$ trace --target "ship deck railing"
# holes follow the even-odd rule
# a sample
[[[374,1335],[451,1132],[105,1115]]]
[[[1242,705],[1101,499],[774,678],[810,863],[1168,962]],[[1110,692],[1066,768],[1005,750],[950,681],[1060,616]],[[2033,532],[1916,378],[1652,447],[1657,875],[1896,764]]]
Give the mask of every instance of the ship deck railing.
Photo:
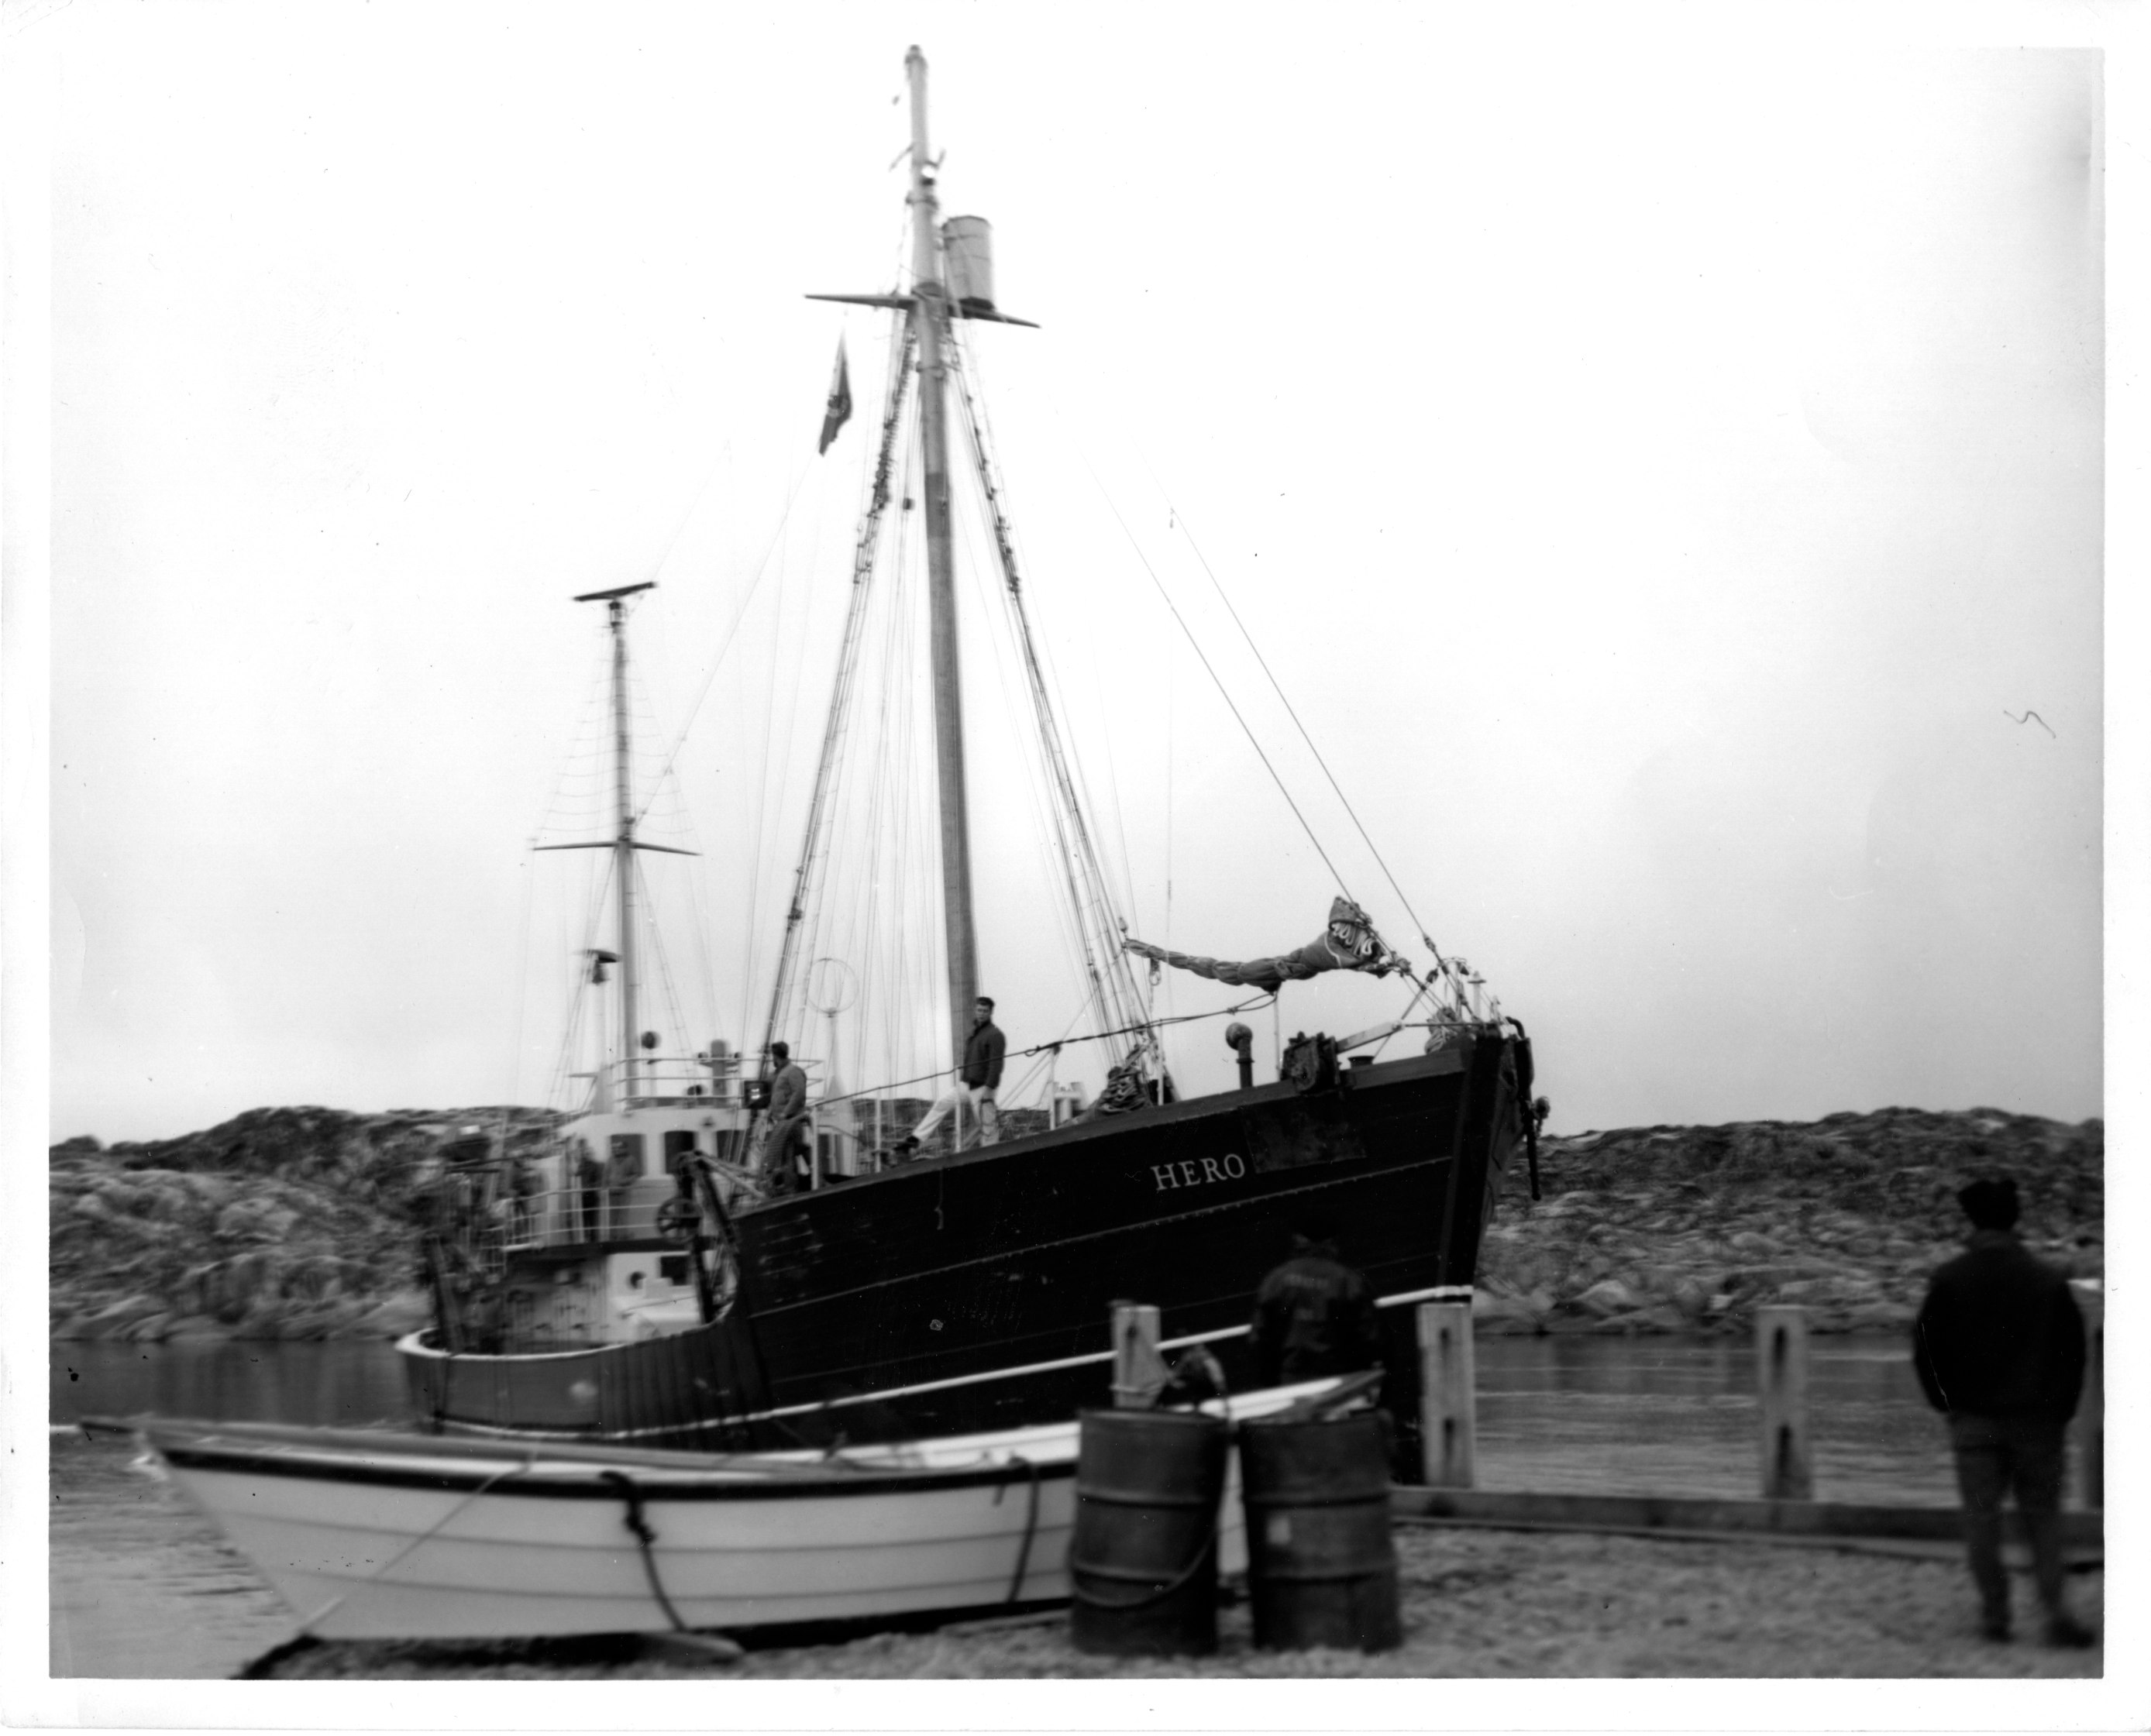
[[[496,1204],[488,1237],[504,1253],[564,1249],[595,1244],[666,1239],[657,1216],[666,1202],[680,1196],[670,1178],[641,1180],[622,1188],[603,1186],[554,1190],[508,1198]]]

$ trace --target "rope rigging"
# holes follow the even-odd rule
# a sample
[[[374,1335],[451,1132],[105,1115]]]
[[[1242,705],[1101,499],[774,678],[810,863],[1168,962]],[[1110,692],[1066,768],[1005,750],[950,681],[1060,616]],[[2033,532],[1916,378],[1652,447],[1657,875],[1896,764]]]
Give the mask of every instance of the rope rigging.
[[[843,958],[858,971],[859,1010],[843,1037],[829,1008],[828,1088],[838,1083],[838,1047],[857,1055],[855,1078],[871,1072],[887,1082],[868,1089],[823,1090],[816,1101],[833,1105],[925,1082],[947,1068],[919,1072],[921,1036],[934,1030],[932,973],[913,969],[941,913],[924,894],[941,839],[930,812],[920,820],[910,783],[889,775],[916,752],[919,714],[888,674],[915,628],[896,606],[913,531],[912,437],[924,391],[919,322],[906,307],[892,307],[879,437],[863,475],[841,641],[760,1039],[763,1054],[780,1037],[797,1045],[809,1020],[808,974],[822,956]],[[1035,1056],[1071,1042],[1101,1043],[1111,1066],[1136,1065],[1163,1080],[1163,1028],[1217,1013],[1157,1017],[1158,971],[1153,962],[1147,980],[1126,952],[1127,931],[1089,813],[1081,767],[1064,737],[1052,678],[1035,623],[988,421],[974,389],[979,358],[959,321],[939,331],[939,372],[952,391],[976,485],[977,522],[991,542],[984,559],[963,563],[982,578],[993,562],[1022,679],[1022,698],[1003,688],[1016,735],[1036,743],[1037,760],[1024,759],[1071,931],[1063,931],[1091,1010],[1090,1034],[1019,1052]],[[1470,986],[1434,942],[1190,532],[1189,542],[1278,699],[1435,961],[1425,981],[1398,960],[1414,991],[1404,1015],[1445,998],[1467,1007]],[[1160,596],[1335,885],[1351,899],[1346,879],[1116,503],[1106,502]],[[969,507],[958,526],[937,518],[934,535],[972,537]],[[916,855],[929,864],[925,876],[908,871]]]
[[[1145,460],[1145,467],[1167,506],[1172,523],[1182,534],[1291,719],[1420,936],[1435,956],[1438,969],[1446,973],[1448,963],[1415,911],[1299,716],[1199,546],[1184,514],[1174,503]]]
[[[1057,799],[1050,810],[1086,971],[1101,1016],[1137,1034],[1147,1031],[1149,1013],[1116,937],[1120,926],[1071,774],[1056,716],[1049,696],[1028,612],[999,479],[970,384],[968,341],[952,331],[947,356],[1005,582],[1004,593],[1028,685],[1041,750]],[[1126,1060],[1125,1049],[1114,1058]],[[1137,1047],[1147,1040],[1138,1034]]]
[[[1223,1008],[1167,1017],[1151,1018],[1116,1030],[1101,1030],[1060,1038],[1006,1052],[1007,1058],[1020,1059],[1055,1053],[1065,1048],[1123,1036],[1153,1037],[1163,1027],[1231,1017],[1242,1012],[1258,1011],[1277,1002],[1274,994],[1264,994]],[[888,1081],[868,1088],[817,1098],[817,1105],[848,1102],[929,1082],[942,1077],[942,1070],[938,1069],[911,1077]]]
[[[1323,847],[1320,840],[1192,631],[1115,503],[1086,457],[1086,467],[1141,565],[1227,705],[1315,850],[1344,896],[1357,903],[1344,876]]]
[[[1213,684],[1315,851],[1344,896],[1356,905],[1358,901],[1253,729],[1121,512],[1086,457],[1085,466],[1137,558]],[[1224,598],[1228,610],[1285,707],[1360,834],[1435,960],[1435,970],[1423,982],[1416,972],[1404,967],[1400,973],[1423,993],[1438,979],[1448,987],[1453,1004],[1460,1009],[1469,1009],[1467,987],[1420,922],[1328,766],[1307,732],[1228,598]],[[1196,547],[1197,557],[1223,598],[1223,589]],[[1176,524],[1185,529],[1185,522],[1168,498],[1167,504]],[[1191,548],[1195,548],[1191,532],[1187,532]]]
[[[874,552],[891,496],[889,484],[915,341],[908,321],[899,321],[903,331],[893,343],[879,448],[853,550],[853,587],[802,843],[775,974],[775,986],[763,1038],[764,1052],[785,1026],[798,990],[799,937],[826,849],[826,825],[838,754],[848,727],[873,570]]]

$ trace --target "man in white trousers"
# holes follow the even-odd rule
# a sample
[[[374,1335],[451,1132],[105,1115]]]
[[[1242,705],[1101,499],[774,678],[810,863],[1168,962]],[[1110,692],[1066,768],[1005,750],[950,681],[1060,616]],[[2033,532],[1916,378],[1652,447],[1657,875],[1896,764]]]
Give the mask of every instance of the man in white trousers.
[[[996,1091],[1002,1074],[1005,1050],[1005,1037],[994,1022],[995,1001],[981,996],[974,1007],[974,1020],[957,1078],[894,1149],[899,1157],[911,1157],[949,1114],[964,1104],[974,1109],[979,1119],[979,1143],[989,1146],[998,1141],[999,1129]]]

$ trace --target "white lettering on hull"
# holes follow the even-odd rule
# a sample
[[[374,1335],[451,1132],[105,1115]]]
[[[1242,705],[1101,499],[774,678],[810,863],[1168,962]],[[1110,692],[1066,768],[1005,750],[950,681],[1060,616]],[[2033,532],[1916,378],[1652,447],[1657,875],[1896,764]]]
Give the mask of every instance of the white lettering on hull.
[[[1155,1190],[1160,1193],[1172,1189],[1203,1186],[1223,1181],[1245,1178],[1248,1170],[1245,1159],[1238,1153],[1228,1153],[1221,1158],[1205,1158],[1150,1166]]]

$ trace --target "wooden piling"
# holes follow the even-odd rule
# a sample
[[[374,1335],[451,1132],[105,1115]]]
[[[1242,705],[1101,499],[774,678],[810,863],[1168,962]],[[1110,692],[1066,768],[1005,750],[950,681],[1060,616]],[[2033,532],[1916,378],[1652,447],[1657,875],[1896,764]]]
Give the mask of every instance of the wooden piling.
[[[1158,1346],[1161,1335],[1160,1310],[1155,1306],[1118,1300],[1112,1305],[1111,1327],[1114,1351],[1113,1399],[1115,1408],[1148,1409],[1153,1407],[1168,1374]]]
[[[1793,1305],[1768,1305],[1756,1310],[1756,1335],[1761,1428],[1762,1496],[1768,1501],[1808,1501],[1813,1498],[1814,1483],[1808,1415],[1807,1326],[1804,1309]]]
[[[1430,1302],[1418,1305],[1417,1322],[1421,1374],[1420,1416],[1424,1481],[1435,1487],[1470,1489],[1475,1482],[1475,1372],[1470,1308],[1468,1303]]]
[[[2086,1298],[2083,1304],[2087,1346],[2086,1377],[2076,1421],[2080,1477],[2080,1497],[2085,1508],[2103,1510],[2103,1296]]]

